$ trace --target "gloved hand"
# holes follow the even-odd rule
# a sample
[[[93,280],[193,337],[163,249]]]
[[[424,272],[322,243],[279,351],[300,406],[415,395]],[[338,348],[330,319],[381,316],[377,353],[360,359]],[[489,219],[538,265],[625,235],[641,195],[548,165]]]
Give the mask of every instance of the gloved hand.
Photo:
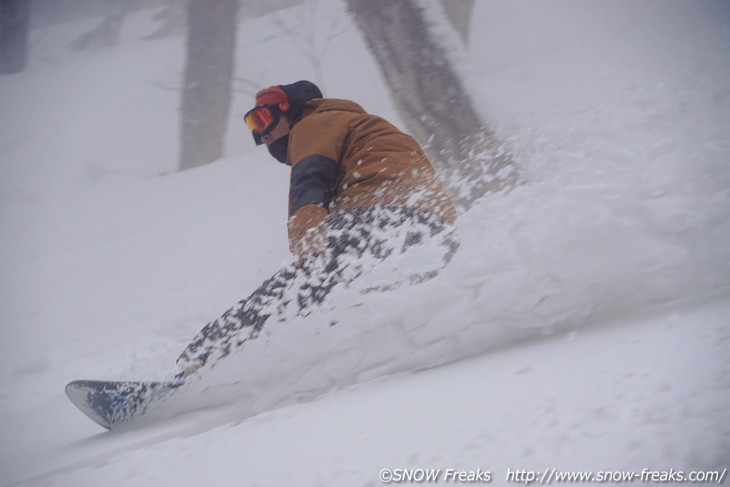
[[[318,227],[314,227],[307,230],[301,238],[292,244],[291,250],[298,259],[299,263],[301,264],[307,259],[314,256],[326,259],[328,255],[327,246],[327,240],[322,230]]]
[[[294,215],[290,216],[288,223],[288,229],[290,244],[290,249],[295,256],[299,259],[300,264],[313,254],[321,257],[327,259],[327,244],[325,219],[327,215],[327,211],[322,207],[318,205],[308,205],[299,209]]]

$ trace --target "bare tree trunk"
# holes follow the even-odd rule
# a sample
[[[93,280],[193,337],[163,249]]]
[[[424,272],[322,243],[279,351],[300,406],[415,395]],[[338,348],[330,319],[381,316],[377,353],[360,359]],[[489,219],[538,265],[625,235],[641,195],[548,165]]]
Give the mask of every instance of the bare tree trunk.
[[[475,0],[440,0],[444,13],[456,32],[459,34],[464,45],[468,45],[468,40],[470,32],[472,14]]]
[[[230,102],[235,49],[237,0],[188,0],[187,6],[188,22],[187,53],[181,112],[181,142],[180,169],[184,170],[200,166],[214,161],[222,156]]]
[[[109,47],[118,44],[122,28],[128,12],[127,10],[120,10],[104,17],[100,23],[88,32],[86,32],[70,44],[71,50],[78,51]]]
[[[30,7],[29,0],[0,0],[0,74],[11,74],[23,71],[26,65]]]
[[[160,23],[156,30],[143,38],[149,40],[166,38],[184,33],[185,27],[185,5],[180,0],[171,2],[162,10],[152,17]]]
[[[347,0],[348,7],[378,63],[395,104],[406,124],[407,130],[423,145],[429,156],[442,174],[457,204],[466,208],[476,199],[488,192],[496,192],[511,186],[517,178],[517,169],[511,157],[503,151],[493,132],[482,120],[474,108],[470,97],[444,50],[431,36],[421,8],[412,0]]]

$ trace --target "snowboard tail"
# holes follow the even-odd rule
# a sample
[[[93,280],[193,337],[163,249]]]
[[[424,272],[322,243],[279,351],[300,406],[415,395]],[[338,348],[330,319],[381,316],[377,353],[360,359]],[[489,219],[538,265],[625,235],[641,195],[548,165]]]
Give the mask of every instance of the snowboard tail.
[[[172,393],[186,383],[185,381],[111,381],[77,380],[69,383],[65,389],[67,395],[76,407],[88,417],[100,425],[110,430],[129,424],[143,416],[155,406],[159,404]]]

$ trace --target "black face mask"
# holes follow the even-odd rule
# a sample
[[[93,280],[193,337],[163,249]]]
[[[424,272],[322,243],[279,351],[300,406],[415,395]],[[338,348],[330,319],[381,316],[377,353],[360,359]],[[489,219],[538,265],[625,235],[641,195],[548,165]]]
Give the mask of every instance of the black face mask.
[[[289,134],[283,136],[271,143],[268,147],[270,154],[277,160],[282,163],[287,164],[287,154],[288,146]]]

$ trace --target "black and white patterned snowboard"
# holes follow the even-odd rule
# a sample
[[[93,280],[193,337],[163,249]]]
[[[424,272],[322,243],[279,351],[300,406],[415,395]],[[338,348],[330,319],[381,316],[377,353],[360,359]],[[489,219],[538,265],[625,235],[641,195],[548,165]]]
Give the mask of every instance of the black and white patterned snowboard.
[[[75,406],[88,417],[100,425],[110,430],[133,423],[138,420],[169,397],[172,393],[184,385],[186,381],[111,381],[78,380],[68,383],[65,389],[66,393]]]

